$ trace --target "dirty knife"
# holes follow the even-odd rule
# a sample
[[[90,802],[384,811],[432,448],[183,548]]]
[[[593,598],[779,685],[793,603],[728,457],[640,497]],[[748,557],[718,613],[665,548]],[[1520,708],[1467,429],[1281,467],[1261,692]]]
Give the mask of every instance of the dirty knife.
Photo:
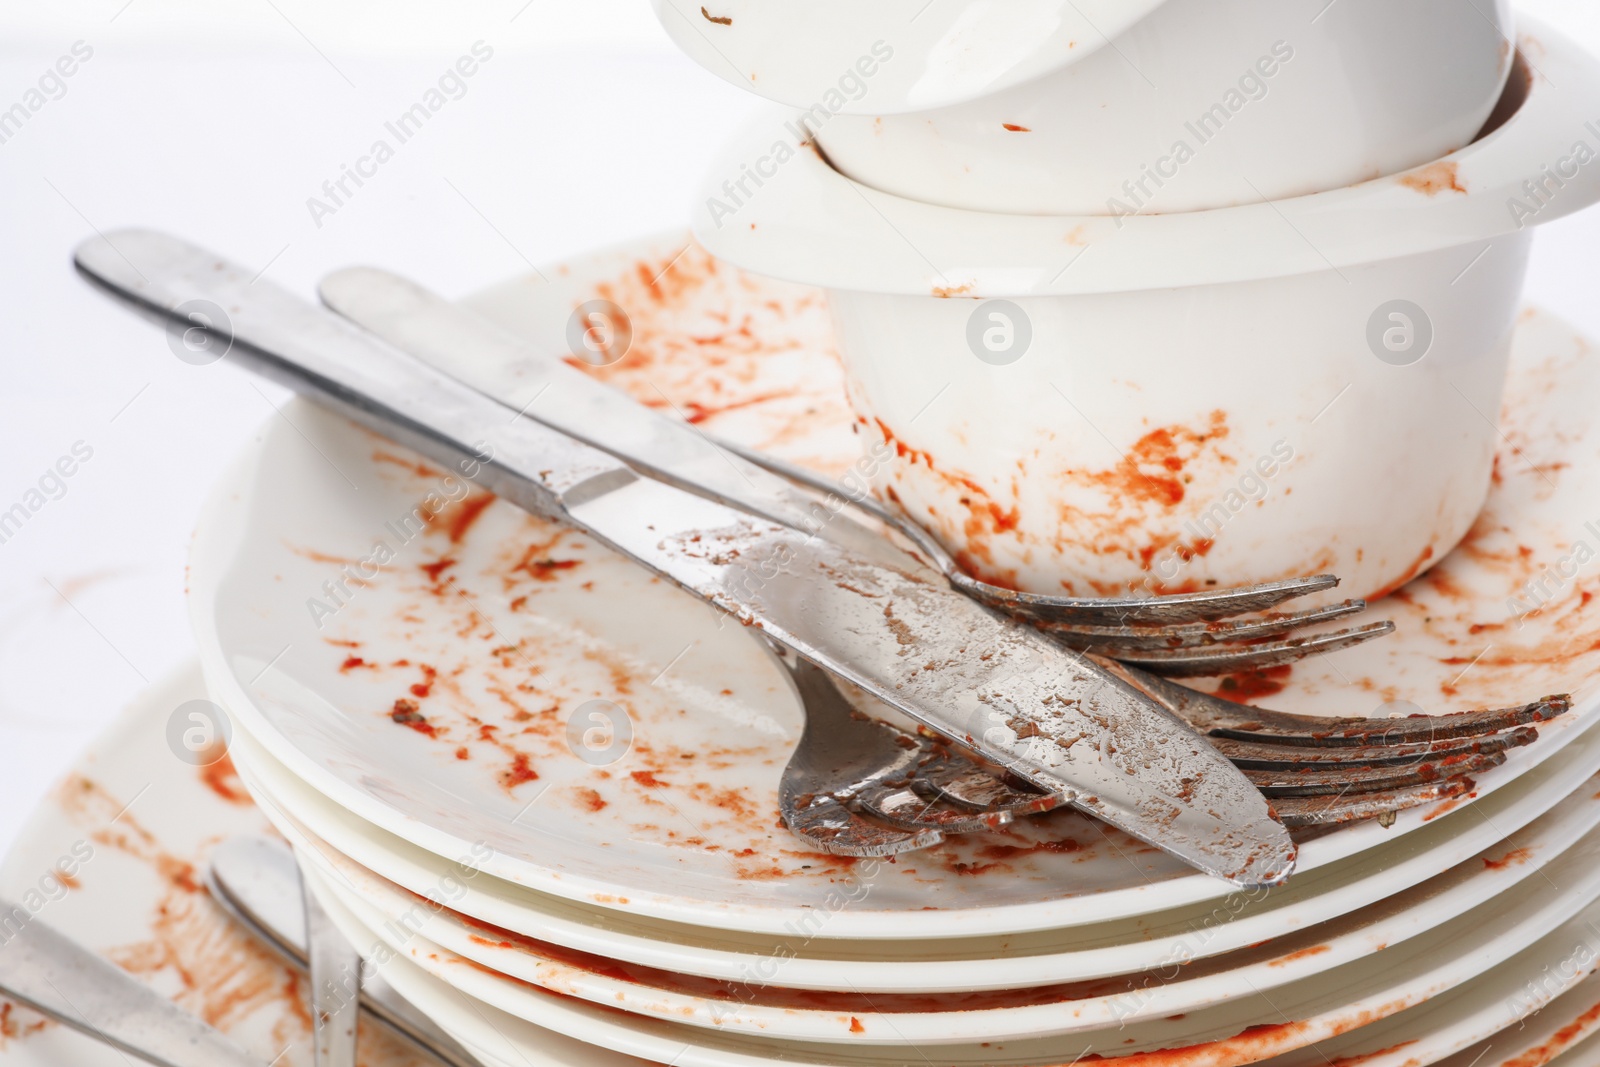
[[[264,1062],[241,1049],[232,1040],[106,960],[36,918],[31,911],[7,901],[0,901],[0,994],[74,1030],[159,1067],[263,1067]]]
[[[1296,848],[1264,799],[1236,768],[1187,725],[1111,674],[1023,623],[1001,616],[952,589],[943,578],[884,541],[857,551],[645,477],[610,456],[518,413],[392,347],[348,322],[199,247],[151,231],[122,231],[88,240],[76,252],[83,274],[141,310],[183,330],[197,329],[193,308],[206,309],[210,331],[228,345],[227,356],[404,445],[445,463],[476,457],[479,484],[520,507],[576,527],[967,749],[1111,824],[1213,875],[1247,886],[1277,884],[1292,871]]]

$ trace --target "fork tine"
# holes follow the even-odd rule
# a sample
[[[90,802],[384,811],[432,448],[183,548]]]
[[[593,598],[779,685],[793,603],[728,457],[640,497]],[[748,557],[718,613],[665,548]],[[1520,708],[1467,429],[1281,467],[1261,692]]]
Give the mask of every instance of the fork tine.
[[[1449,739],[1435,746],[1419,745],[1364,749],[1348,748],[1312,749],[1296,746],[1283,747],[1219,739],[1216,747],[1245,770],[1251,781],[1269,797],[1326,797],[1391,791],[1473,773],[1504,763],[1506,750],[1530,743],[1538,737],[1533,727],[1521,727],[1508,733],[1480,739]],[[913,789],[927,789],[950,803],[977,811],[1008,810],[1018,817],[1050,810],[1061,802],[1055,795],[1023,792],[1006,783],[1000,775],[958,756],[937,759],[920,768],[910,783]]]
[[[1489,754],[1523,746],[1537,739],[1537,729],[1523,725],[1502,733],[1475,737],[1453,737],[1430,743],[1420,742],[1370,746],[1310,746],[1213,736],[1209,739],[1215,748],[1242,769],[1295,771],[1304,769],[1410,765],[1423,761],[1468,753]]]
[[[1516,707],[1394,719],[1363,717],[1334,718],[1302,715],[1244,705],[1176,683],[1125,663],[1091,654],[1095,661],[1116,673],[1200,731],[1212,737],[1283,746],[1317,747],[1384,748],[1412,744],[1427,745],[1494,734],[1547,721],[1567,712],[1571,699],[1563,694]]]
[[[808,804],[786,813],[786,824],[790,830],[821,853],[862,858],[881,858],[930,847],[941,843],[945,836],[939,829],[924,826],[911,831],[880,825],[851,812],[831,796],[818,796]]]
[[[1273,798],[1342,797],[1346,795],[1387,792],[1436,782],[1465,774],[1476,773],[1506,762],[1504,750],[1490,753],[1462,753],[1409,766],[1331,767],[1304,771],[1247,770],[1246,775],[1264,795]]]
[[[1057,623],[1039,623],[1040,627],[1074,648],[1099,651],[1113,656],[1121,650],[1161,650],[1216,646],[1224,643],[1250,641],[1279,636],[1297,629],[1350,616],[1366,609],[1364,600],[1347,600],[1341,603],[1299,612],[1275,614],[1263,617],[1168,626],[1145,625],[1103,626]]]
[[[946,834],[968,834],[1000,829],[1013,822],[1014,814],[1008,810],[980,811],[957,809],[923,797],[908,786],[879,786],[864,791],[856,800],[865,813],[895,829],[908,832],[932,830]]]
[[[1401,745],[1427,745],[1492,735],[1548,721],[1565,713],[1570,707],[1570,699],[1561,694],[1516,707],[1394,719],[1364,718],[1319,718],[1242,705],[1212,697],[1187,702],[1188,706],[1175,711],[1212,737],[1290,746],[1338,748],[1389,748]]]
[[[1547,697],[1533,703],[1505,709],[1488,709],[1433,716],[1415,716],[1401,719],[1337,718],[1318,719],[1262,709],[1247,709],[1255,715],[1240,715],[1212,726],[1210,732],[1219,737],[1272,740],[1280,744],[1330,747],[1427,743],[1443,740],[1475,737],[1548,721],[1567,712],[1571,702],[1565,695]]]
[[[1171,625],[1214,620],[1243,614],[1267,611],[1288,600],[1333,588],[1340,581],[1333,575],[1321,575],[1214,591],[1147,597],[1101,598],[1061,597],[1015,591],[985,583],[957,571],[949,575],[953,585],[1007,613],[1041,622],[1116,626],[1136,624]]]
[[[1274,808],[1284,825],[1292,829],[1330,826],[1352,821],[1374,818],[1386,819],[1403,810],[1431,803],[1462,797],[1477,787],[1471,778],[1459,777],[1390,791],[1354,794],[1335,797],[1297,798],[1284,798],[1273,801]]]
[[[1177,677],[1207,676],[1262,669],[1296,661],[1314,654],[1337,651],[1392,633],[1395,628],[1392,622],[1384,621],[1332,632],[1244,646],[1224,646],[1210,649],[1134,650],[1116,653],[1119,660],[1154,673]]]
[[[918,768],[910,784],[920,792],[924,790],[955,807],[976,811],[1005,810],[1016,816],[1025,816],[1052,810],[1064,803],[1059,795],[1013,785],[1004,778],[961,756],[945,756],[932,759]]]
[[[716,437],[711,439],[722,448],[801,487],[847,501],[854,509],[879,521],[905,537],[958,588],[1000,610],[1041,622],[1109,626],[1136,624],[1177,625],[1266,611],[1288,600],[1336,587],[1339,579],[1332,575],[1319,575],[1219,590],[1148,597],[1077,598],[1018,592],[978,580],[960,570],[953,558],[930,533],[902,514],[870,496],[846,493],[842,487],[816,472],[755,449]]]

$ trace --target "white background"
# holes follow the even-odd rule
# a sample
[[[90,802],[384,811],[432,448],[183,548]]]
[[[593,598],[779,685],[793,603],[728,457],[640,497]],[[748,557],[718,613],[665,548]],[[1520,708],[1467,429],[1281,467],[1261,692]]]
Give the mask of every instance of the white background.
[[[745,95],[676,55],[644,0],[341,0],[8,0],[0,11],[0,111],[15,103],[78,40],[95,52],[55,99],[0,148],[0,343],[6,376],[0,390],[0,511],[12,505],[78,440],[94,450],[67,488],[0,548],[0,849],[93,733],[136,692],[183,661],[191,649],[184,603],[184,559],[193,520],[225,461],[284,396],[225,366],[195,367],[175,359],[161,334],[87,289],[70,268],[70,249],[95,230],[146,224],[197,239],[307,295],[324,272],[356,262],[378,263],[414,276],[445,294],[463,294],[573,252],[682,223],[703,161],[753,104]],[[305,204],[478,39],[495,49],[461,99],[450,103],[336,214],[316,226]],[[1600,211],[1542,230],[1528,296],[1600,336],[1600,302],[1594,294]],[[1600,7],[1591,0],[1527,0],[1521,6],[1600,52]]]

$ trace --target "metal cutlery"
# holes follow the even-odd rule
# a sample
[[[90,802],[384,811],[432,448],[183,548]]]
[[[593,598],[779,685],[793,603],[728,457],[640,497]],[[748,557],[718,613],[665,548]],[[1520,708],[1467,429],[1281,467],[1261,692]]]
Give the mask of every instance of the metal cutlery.
[[[226,1036],[47,924],[19,905],[0,900],[0,994],[93,1039],[161,1067],[263,1067],[263,1062],[247,1053]]]
[[[1337,578],[1325,575],[1232,589],[1154,597],[1076,598],[1022,593],[980,581],[965,573],[939,542],[920,527],[866,495],[850,492],[801,468],[706,435],[697,428],[646,407],[463,308],[389,272],[365,267],[342,270],[325,278],[319,290],[325,304],[401,350],[502,401],[515,410],[611,454],[641,472],[678,487],[855,548],[876,535],[827,505],[840,500],[899,533],[957,589],[999,610],[1040,623],[1071,647],[1106,651],[1168,673],[1215,674],[1267,666],[1349,646],[1393,631],[1389,622],[1262,644],[1300,627],[1354,614],[1366,605],[1359,601],[1234,624],[1218,620],[1245,613],[1266,611],[1290,599],[1336,586]],[[804,495],[799,488],[823,495],[823,502]]]
[[[265,837],[230,838],[213,850],[206,879],[213,898],[239,925],[291,966],[305,972],[309,968],[305,916],[299,904],[301,888],[297,863],[290,847]],[[399,1036],[450,1067],[479,1067],[479,1061],[379,977],[367,974],[358,994],[361,1009]]]
[[[1473,775],[1503,763],[1509,750],[1537,740],[1536,724],[1564,714],[1571,706],[1567,697],[1551,697],[1520,707],[1404,719],[1310,717],[1257,708],[1198,692],[1127,665],[1106,664],[1208,736],[1271,801],[1286,826],[1295,829],[1332,826],[1361,819],[1390,818],[1402,810],[1463,795],[1473,789]],[[820,850],[848,855],[888,855],[932,846],[951,834],[992,827],[960,826],[948,821],[947,807],[1011,818],[1050,809],[1049,798],[928,738],[908,733],[874,715],[851,708],[826,676],[800,687],[809,723],[781,778],[780,802],[788,827]],[[902,799],[892,818],[886,818],[875,799],[888,794]],[[1030,811],[1029,799],[1043,803]]]
[[[1277,884],[1292,870],[1296,846],[1250,781],[1179,718],[1100,664],[958,592],[936,571],[880,538],[845,547],[641,476],[614,458],[526,417],[381,342],[347,322],[202,249],[157,232],[123,231],[86,241],[76,252],[79,269],[108,291],[166,323],[195,329],[186,309],[201,300],[220,312],[211,332],[232,344],[227,357],[283,382],[365,426],[445,463],[477,462],[479,483],[517,506],[572,525],[720,608],[834,675],[852,683],[951,742],[1200,869],[1242,885]]]
[[[308,886],[302,885],[301,896],[308,952],[315,1067],[355,1067],[359,1026],[362,958],[329,917]]]
[[[897,729],[852,705],[831,678],[815,666],[782,651],[778,657],[790,671],[806,713],[802,736],[780,779],[779,808],[788,828],[821,852],[862,857],[891,855],[936,845],[948,835],[998,829],[1018,816],[1052,809],[1060,804],[1058,796],[1027,788],[1012,788],[968,760],[951,755],[944,776],[933,766],[932,741]],[[986,790],[975,803],[956,780],[965,774]],[[942,782],[950,795],[934,792]]]

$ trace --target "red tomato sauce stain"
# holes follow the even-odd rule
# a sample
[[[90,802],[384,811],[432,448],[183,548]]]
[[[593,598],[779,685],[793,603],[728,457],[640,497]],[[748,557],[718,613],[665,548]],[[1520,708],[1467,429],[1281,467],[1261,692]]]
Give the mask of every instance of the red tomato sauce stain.
[[[1238,702],[1247,703],[1255,699],[1272,696],[1282,692],[1288,686],[1293,668],[1292,663],[1246,671],[1224,676],[1216,692],[1221,697]]]
[[[477,493],[466,498],[453,508],[441,513],[438,518],[451,544],[460,544],[487,507],[495,501],[496,497],[489,493]]]
[[[1005,860],[1027,855],[1041,853],[1071,854],[1082,851],[1083,847],[1078,841],[1068,838],[1058,840],[1040,841],[1027,846],[1007,845],[986,845],[979,849],[979,855],[994,860]]]
[[[707,404],[696,401],[690,401],[684,405],[686,418],[689,423],[698,425],[728,412],[767,403],[787,397],[789,392],[767,393],[744,397],[718,405]]]
[[[225,754],[214,762],[198,768],[198,774],[201,781],[210,791],[228,803],[240,806],[253,806],[253,801],[243,786],[236,767],[230,757]]]
[[[413,700],[401,698],[395,701],[390,711],[390,717],[393,722],[407,727],[430,738],[438,736],[438,730],[420,713],[418,704]]]
[[[1123,458],[1111,469],[1070,468],[1059,475],[1067,484],[1096,489],[1106,503],[1092,510],[1063,506],[1058,548],[1088,536],[1096,553],[1126,555],[1150,572],[1157,555],[1169,550],[1185,561],[1208,554],[1213,546],[1211,538],[1181,544],[1178,535],[1152,533],[1154,523],[1175,511],[1186,500],[1195,465],[1201,461],[1229,462],[1215,447],[1230,435],[1225,411],[1213,410],[1200,427],[1173,425],[1149,430],[1124,451]],[[1015,541],[1038,535],[1020,533],[1022,518],[1018,505],[995,499],[996,491],[961,473],[942,469],[930,454],[901,440],[881,419],[857,417],[857,427],[874,428],[907,466],[924,468],[951,489],[962,511],[947,518],[930,506],[928,517],[913,516],[938,530],[964,570],[994,584],[1015,589],[1017,576],[997,563],[996,541]],[[1021,460],[1011,484],[1012,495],[1019,493],[1021,481],[1033,475]],[[1163,587],[1153,590],[1162,593],[1196,591],[1198,587]],[[904,511],[909,510],[890,486],[885,494]],[[1116,590],[1096,588],[1104,596]]]
[[[796,989],[695,976],[609,959],[520,934],[451,910],[437,902],[400,889],[424,907],[443,914],[467,930],[470,942],[488,949],[520,952],[540,961],[594,974],[636,987],[617,998],[642,995],[658,999],[661,992],[719,1002],[789,1010],[814,1010],[835,1012],[852,1020],[851,1033],[865,1033],[861,1015],[945,1012],[1068,1003],[1126,993],[1135,988],[1125,976],[1021,989],[942,994],[882,994],[869,997],[850,992]]]
[[[1299,960],[1316,956],[1330,951],[1330,947],[1325,943],[1300,949],[1280,957],[1271,961],[1270,966],[1284,966]]]
[[[1470,792],[1459,796],[1451,798],[1431,809],[1422,817],[1422,822],[1429,822],[1452,811],[1463,803],[1468,802],[1476,797],[1476,792]]]
[[[437,678],[437,670],[426,664],[418,664],[419,668],[423,674],[423,681],[410,685],[410,691],[412,695],[419,699],[428,697]]]
[[[509,790],[527,782],[540,779],[538,773],[532,768],[529,755],[517,751],[513,756],[511,766],[500,774],[500,783]]]
[[[1191,458],[1208,442],[1228,437],[1225,412],[1218,410],[1211,412],[1209,428],[1202,432],[1179,426],[1156,429],[1144,435],[1128,450],[1123,460],[1115,468],[1094,478],[1135,499],[1146,499],[1170,508],[1182,502],[1185,496],[1183,475],[1186,464],[1186,454]]]
[[[1543,1044],[1505,1063],[1500,1067],[1541,1067],[1552,1060],[1561,1052],[1587,1033],[1600,1018],[1600,1004],[1596,1004],[1587,1010],[1575,1020],[1560,1029]]]
[[[0,1002],[0,1038],[11,1040],[24,1039],[53,1025],[49,1020],[34,1016],[26,1008],[20,1008],[8,1001]]]
[[[1397,578],[1379,590],[1365,597],[1369,602],[1378,600],[1389,595],[1407,584],[1421,572],[1434,555],[1434,550],[1431,545],[1426,547],[1413,563]]]
[[[441,472],[435,468],[419,460],[408,458],[382,450],[375,450],[371,457],[375,462],[393,465],[421,478],[434,478],[439,476]]]
[[[1469,191],[1460,180],[1458,163],[1453,161],[1440,161],[1402,176],[1399,180],[1402,185],[1432,197],[1446,191],[1465,194]]]
[[[1356,1067],[1360,1064],[1389,1056],[1398,1051],[1417,1043],[1415,1038],[1373,1052],[1349,1057],[1343,1057],[1331,1061],[1328,1067]]]
[[[431,563],[419,565],[419,569],[428,575],[429,579],[436,584],[440,582],[442,573],[446,570],[456,565],[456,559],[445,557]]]
[[[1532,855],[1532,850],[1527,847],[1522,847],[1510,851],[1504,856],[1497,860],[1485,858],[1484,862],[1487,869],[1494,870],[1500,870],[1525,863]]]

